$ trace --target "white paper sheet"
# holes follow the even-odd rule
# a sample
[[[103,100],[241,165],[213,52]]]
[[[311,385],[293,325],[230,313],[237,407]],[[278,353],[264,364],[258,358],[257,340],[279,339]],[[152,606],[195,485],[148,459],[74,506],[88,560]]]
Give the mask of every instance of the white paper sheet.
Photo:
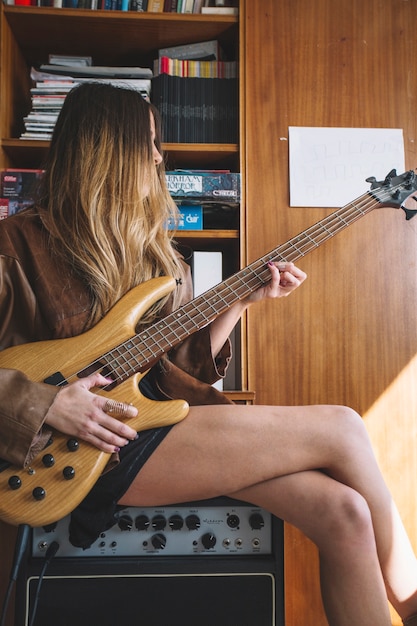
[[[392,169],[397,169],[397,174],[402,174],[405,169],[403,134],[402,129],[349,128],[327,127],[289,127],[290,183],[290,205],[296,207],[342,207],[367,191],[371,185],[365,179],[373,176],[382,181]]]

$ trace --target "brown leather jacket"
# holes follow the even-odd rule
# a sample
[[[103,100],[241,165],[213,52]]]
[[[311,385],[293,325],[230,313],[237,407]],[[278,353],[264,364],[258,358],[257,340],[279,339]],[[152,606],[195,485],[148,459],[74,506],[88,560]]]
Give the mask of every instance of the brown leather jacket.
[[[66,267],[59,266],[50,253],[48,235],[35,211],[31,209],[0,221],[0,350],[15,345],[50,339],[58,339],[78,335],[88,330],[88,315],[90,308],[89,294],[85,284]],[[29,380],[19,371],[8,369],[0,369],[0,457],[15,464],[26,465],[44,447],[51,434],[43,424],[46,414],[58,391],[57,387]],[[153,368],[152,373],[160,389],[166,396],[186,399],[191,405],[227,403],[225,397],[210,385],[224,375],[231,356],[230,343],[226,343],[216,359],[212,359],[209,332],[207,327],[192,335],[172,350],[167,358]],[[189,301],[192,296],[189,268],[184,288],[183,302]]]

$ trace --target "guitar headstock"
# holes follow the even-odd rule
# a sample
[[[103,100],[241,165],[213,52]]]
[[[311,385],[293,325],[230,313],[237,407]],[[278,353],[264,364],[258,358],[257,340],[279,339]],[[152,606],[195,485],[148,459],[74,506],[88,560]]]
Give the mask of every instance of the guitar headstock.
[[[404,209],[407,221],[417,214],[417,176],[413,170],[408,171],[401,175],[397,175],[396,170],[392,169],[383,181],[377,181],[375,177],[370,177],[365,180],[371,183],[371,188],[370,192],[382,205]],[[409,206],[405,206],[406,202]],[[416,208],[408,208],[411,206]]]

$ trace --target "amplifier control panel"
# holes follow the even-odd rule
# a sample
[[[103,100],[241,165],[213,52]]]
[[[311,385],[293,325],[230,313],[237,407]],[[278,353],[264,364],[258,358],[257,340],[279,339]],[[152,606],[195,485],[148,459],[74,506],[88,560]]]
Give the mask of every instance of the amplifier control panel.
[[[221,556],[233,555],[270,554],[272,550],[272,516],[265,510],[245,504],[241,505],[232,501],[224,506],[196,506],[192,504],[161,507],[128,507],[118,512],[116,524],[104,533],[86,550],[74,547],[68,540],[69,516],[50,526],[33,529],[32,544],[32,557],[44,557],[48,546],[54,541],[58,542],[59,548],[55,558],[63,557],[166,556],[214,555]]]

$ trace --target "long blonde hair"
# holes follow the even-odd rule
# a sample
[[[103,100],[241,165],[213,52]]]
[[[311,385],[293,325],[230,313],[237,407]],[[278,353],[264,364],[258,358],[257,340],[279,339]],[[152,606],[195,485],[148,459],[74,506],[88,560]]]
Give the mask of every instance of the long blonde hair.
[[[156,130],[155,144],[160,151],[159,116],[152,106],[135,90],[102,83],[84,83],[72,90],[67,96],[55,127],[41,184],[38,204],[40,214],[51,236],[51,243],[56,254],[64,258],[88,285],[92,298],[91,322],[95,323],[132,287],[155,276],[166,275],[180,279],[182,270],[172,242],[172,232],[166,228],[169,217],[176,219],[177,209],[167,190],[163,164],[155,166],[150,125],[151,115],[154,115]],[[149,313],[148,321],[154,317],[166,303],[166,299],[155,305]],[[173,306],[177,305],[178,295],[174,289]]]

